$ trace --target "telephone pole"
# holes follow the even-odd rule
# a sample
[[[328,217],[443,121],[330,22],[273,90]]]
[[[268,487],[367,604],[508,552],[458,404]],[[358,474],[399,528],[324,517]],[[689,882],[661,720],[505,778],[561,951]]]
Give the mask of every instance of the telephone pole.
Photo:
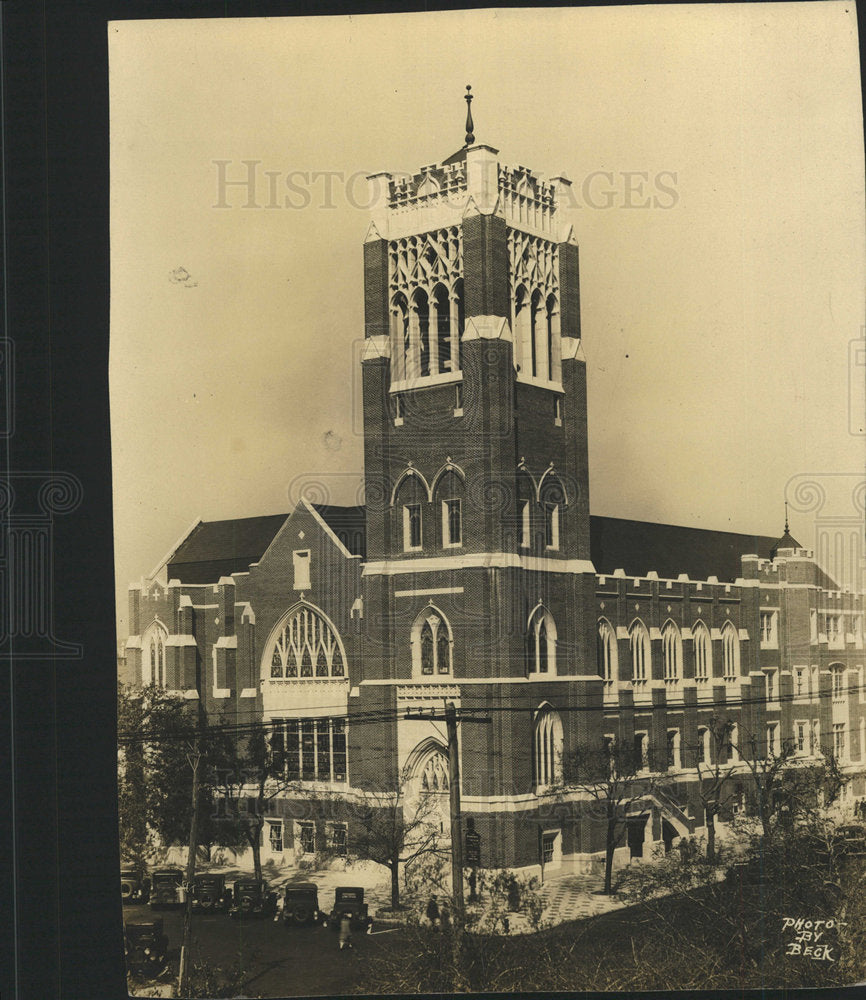
[[[182,942],[180,954],[178,991],[180,996],[184,997],[189,975],[189,955],[191,940],[192,890],[195,873],[196,854],[198,845],[199,771],[202,754],[197,745],[186,758],[192,770],[192,813],[190,826],[189,847],[186,875],[186,895],[184,913]]]
[[[460,775],[457,730],[458,721],[463,722],[492,723],[489,715],[476,715],[477,710],[467,709],[457,709],[453,701],[445,700],[443,712],[419,709],[406,711],[405,719],[410,720],[424,719],[434,721],[445,721],[448,746],[452,880],[452,895],[456,921],[462,927],[465,915],[465,908],[463,888],[463,849],[462,820],[460,794]]]
[[[457,712],[454,703],[445,701],[444,713],[448,740],[449,760],[449,781],[450,799],[452,882],[453,900],[457,919],[462,927],[465,914],[463,887],[463,854],[459,760],[457,737]]]

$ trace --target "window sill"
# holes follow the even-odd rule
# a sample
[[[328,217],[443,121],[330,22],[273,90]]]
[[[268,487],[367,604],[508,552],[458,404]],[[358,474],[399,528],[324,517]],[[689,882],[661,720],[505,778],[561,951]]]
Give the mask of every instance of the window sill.
[[[408,390],[419,389],[441,385],[462,382],[463,378],[462,370],[455,372],[447,372],[392,381],[390,385],[390,394]]]

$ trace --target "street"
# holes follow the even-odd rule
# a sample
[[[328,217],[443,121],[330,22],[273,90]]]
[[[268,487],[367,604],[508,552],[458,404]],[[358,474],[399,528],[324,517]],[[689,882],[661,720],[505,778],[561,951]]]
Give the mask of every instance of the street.
[[[354,934],[352,950],[340,951],[337,933],[321,926],[309,927],[287,926],[270,918],[235,920],[224,914],[194,914],[192,924],[192,962],[206,962],[214,969],[229,971],[239,959],[245,974],[243,988],[251,994],[268,996],[343,995],[351,992],[356,981],[359,958],[377,948],[382,941],[400,935],[402,931],[374,925],[374,934]],[[157,980],[163,984],[177,977],[183,918],[182,908],[151,910],[147,905],[124,906],[124,922],[132,922],[162,917],[169,942],[169,970]]]

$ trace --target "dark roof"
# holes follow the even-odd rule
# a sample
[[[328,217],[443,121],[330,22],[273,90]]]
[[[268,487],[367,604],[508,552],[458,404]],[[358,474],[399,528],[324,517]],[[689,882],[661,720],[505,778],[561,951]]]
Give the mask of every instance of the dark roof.
[[[272,515],[199,523],[175,551],[168,562],[168,579],[178,579],[187,584],[216,583],[219,577],[249,570],[250,563],[258,561],[288,517],[284,514]]]
[[[222,576],[248,571],[250,564],[259,561],[289,516],[285,513],[273,515],[198,523],[168,561],[168,579],[178,579],[185,584],[213,584]],[[364,507],[342,507],[334,505],[313,505],[339,539],[353,555],[365,555],[365,518]]]
[[[777,540],[774,544],[771,551],[773,558],[780,549],[796,549],[801,548],[800,543],[795,540],[790,534],[786,524],[785,532],[782,537]]]
[[[695,581],[715,576],[722,582],[732,582],[742,575],[740,556],[753,554],[769,559],[775,547],[800,547],[792,538],[775,539],[770,537],[694,528],[599,516],[590,516],[590,545],[592,561],[598,573],[608,575],[621,568],[628,576],[645,576],[650,570],[665,578],[675,578],[683,572]],[[222,576],[244,571],[260,559],[289,515],[276,515],[199,523],[177,549],[168,564],[168,578],[191,584],[215,583]],[[317,512],[353,555],[365,556],[365,508],[361,506],[314,505]]]
[[[755,554],[762,558],[769,558],[775,539],[771,537],[660,524],[608,517],[590,516],[590,545],[592,561],[598,573],[608,576],[620,567],[628,576],[644,576],[650,571],[656,571],[660,577],[672,579],[685,572],[692,580],[705,580],[710,576],[716,576],[720,582],[732,582],[742,575],[740,555]]]

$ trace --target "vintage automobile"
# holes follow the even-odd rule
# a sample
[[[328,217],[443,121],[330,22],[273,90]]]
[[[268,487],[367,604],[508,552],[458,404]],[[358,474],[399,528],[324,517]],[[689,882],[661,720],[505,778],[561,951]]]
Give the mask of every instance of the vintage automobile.
[[[234,884],[229,913],[233,919],[254,916],[272,916],[276,913],[277,899],[277,893],[269,889],[268,883],[263,880],[258,880],[252,877],[238,878]]]
[[[183,900],[181,888],[184,876],[181,869],[174,867],[165,867],[154,871],[151,876],[151,880],[149,904],[151,908],[182,905]]]
[[[350,919],[350,925],[353,930],[367,930],[372,924],[372,919],[368,914],[368,906],[364,901],[364,889],[360,887],[338,887],[335,891],[335,898],[334,905],[328,918],[328,925],[333,929],[338,929],[343,915],[347,914]]]
[[[836,853],[849,857],[866,857],[866,828],[859,825],[846,825],[838,828],[834,833],[833,843]]]
[[[168,939],[163,930],[163,918],[157,917],[147,921],[128,922],[125,926],[125,950],[128,972],[139,975],[156,976],[166,967],[168,948]]]
[[[144,866],[138,865],[123,865],[121,869],[121,894],[123,904],[142,903],[148,902],[150,882]]]
[[[318,888],[316,884],[311,882],[304,882],[287,885],[284,890],[282,905],[282,920],[287,925],[308,925],[318,923],[322,916],[318,902]]]
[[[226,885],[226,878],[224,874],[210,873],[200,873],[194,877],[192,892],[192,907],[193,911],[210,912],[218,911],[226,912],[231,904],[232,898],[231,888]]]

